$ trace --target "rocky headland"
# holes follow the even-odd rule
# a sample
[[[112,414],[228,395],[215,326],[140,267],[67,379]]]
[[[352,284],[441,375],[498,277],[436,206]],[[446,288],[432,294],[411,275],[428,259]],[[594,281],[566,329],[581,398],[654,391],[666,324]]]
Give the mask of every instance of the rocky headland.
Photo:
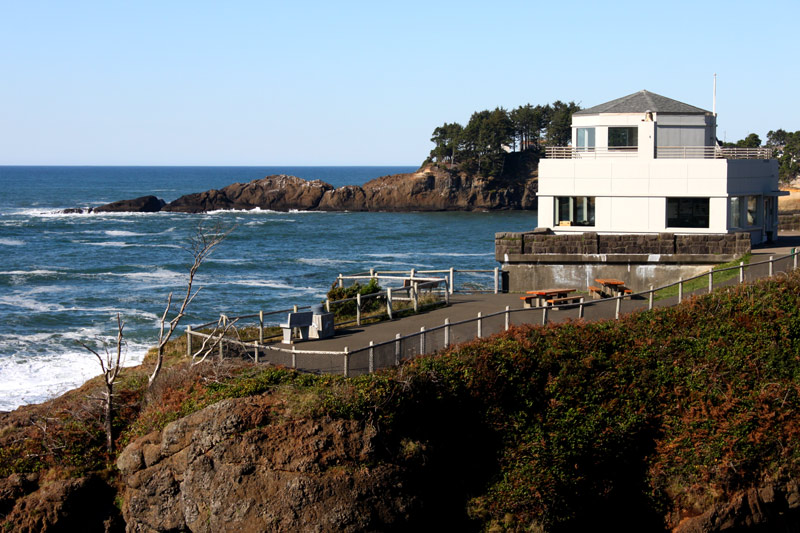
[[[490,179],[451,170],[428,164],[413,173],[392,175],[374,179],[361,186],[345,186],[336,188],[320,180],[304,180],[295,176],[273,175],[246,183],[235,183],[222,188],[182,196],[168,203],[151,195],[129,200],[118,201],[91,209],[71,209],[66,212],[155,212],[159,211],[197,213],[219,210],[245,210],[258,209],[278,211],[300,210],[306,211],[450,211],[536,209],[537,179],[533,173],[495,179]]]
[[[107,454],[102,426],[102,384],[100,376],[54,400],[0,414],[0,526],[7,531],[247,532],[254,531],[659,531],[681,533],[796,531],[800,522],[800,357],[800,271],[687,299],[682,305],[622,316],[618,321],[524,325],[374,374],[353,378],[308,374],[232,358],[192,366],[185,358],[185,337],[170,341],[165,369],[149,390],[146,383],[154,362],[152,352],[140,367],[126,368],[114,390],[116,451]]]

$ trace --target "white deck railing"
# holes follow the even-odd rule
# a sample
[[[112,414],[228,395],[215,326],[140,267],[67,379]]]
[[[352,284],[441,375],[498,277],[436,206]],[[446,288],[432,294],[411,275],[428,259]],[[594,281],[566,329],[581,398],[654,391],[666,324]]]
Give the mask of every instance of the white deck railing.
[[[767,147],[751,148],[723,148],[712,146],[661,146],[656,148],[656,159],[772,159],[772,149]],[[604,147],[592,148],[579,148],[568,146],[564,147],[546,147],[546,159],[594,159],[608,157],[639,157],[638,147],[620,148],[608,148]]]

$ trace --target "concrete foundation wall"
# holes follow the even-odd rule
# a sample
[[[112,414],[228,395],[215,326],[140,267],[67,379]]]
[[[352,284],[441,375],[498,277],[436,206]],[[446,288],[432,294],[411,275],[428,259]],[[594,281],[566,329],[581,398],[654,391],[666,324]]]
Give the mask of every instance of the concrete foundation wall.
[[[634,263],[624,264],[601,262],[587,262],[578,264],[509,264],[503,266],[503,270],[508,273],[508,287],[503,287],[510,292],[523,292],[534,289],[566,287],[586,292],[589,286],[596,286],[595,278],[615,278],[625,281],[626,287],[639,291],[649,289],[650,285],[657,286],[669,284],[681,278],[685,279],[708,271],[717,263],[703,264],[679,264],[657,263],[638,264]]]
[[[678,235],[671,233],[649,234],[599,234],[591,232],[555,235],[543,231],[522,233],[496,233],[496,259],[502,262],[507,281],[506,289],[512,292],[521,292],[535,288],[567,287],[585,290],[591,285],[596,285],[595,278],[616,278],[626,281],[626,286],[637,291],[676,281],[679,277],[686,278],[708,271],[713,266],[733,260],[750,252],[750,236],[747,232],[731,234]]]

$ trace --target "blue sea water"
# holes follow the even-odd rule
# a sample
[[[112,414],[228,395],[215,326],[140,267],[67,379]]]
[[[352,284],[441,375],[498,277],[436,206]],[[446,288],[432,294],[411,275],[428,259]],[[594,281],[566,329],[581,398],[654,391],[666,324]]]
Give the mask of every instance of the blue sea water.
[[[221,224],[235,229],[199,270],[195,285],[202,288],[182,325],[216,320],[220,313],[234,315],[320,302],[338,274],[377,269],[443,268],[488,269],[498,266],[493,257],[493,238],[496,231],[523,231],[537,226],[534,212],[356,213],[225,211],[204,214],[158,213],[61,214],[64,208],[94,206],[153,193],[169,202],[182,195],[281,173],[325,181],[335,186],[360,185],[378,176],[413,171],[412,167],[0,167],[0,411],[42,401],[78,385],[100,372],[96,359],[76,342],[96,343],[114,341],[117,312],[125,322],[126,364],[138,364],[157,336],[157,325],[169,292],[184,290],[191,257],[184,246],[199,224]],[[473,283],[490,285],[489,277],[474,275]]]

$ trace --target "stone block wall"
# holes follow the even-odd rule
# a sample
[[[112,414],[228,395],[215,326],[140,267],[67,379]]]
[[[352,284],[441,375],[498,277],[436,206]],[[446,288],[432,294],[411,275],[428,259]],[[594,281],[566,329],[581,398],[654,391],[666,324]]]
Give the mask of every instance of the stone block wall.
[[[632,234],[602,235],[598,236],[598,253],[605,254],[674,254],[675,250],[676,236],[672,233],[662,233],[658,234]]]
[[[732,234],[712,235],[705,234],[699,235],[682,235],[676,236],[675,243],[675,253],[680,254],[712,254],[743,255],[751,251],[751,243],[749,233],[736,233]]]
[[[778,215],[778,224],[779,230],[787,230],[796,231],[800,230],[800,211],[792,211],[790,212],[780,212]]]
[[[521,233],[497,233],[495,237],[496,259],[503,262],[505,254],[539,255],[544,254],[574,254],[578,255],[599,254],[627,254],[672,255],[677,254],[742,256],[750,251],[750,233],[716,234],[698,234],[676,235],[672,233],[646,234],[619,234],[599,235],[593,232],[557,234],[536,231]]]

